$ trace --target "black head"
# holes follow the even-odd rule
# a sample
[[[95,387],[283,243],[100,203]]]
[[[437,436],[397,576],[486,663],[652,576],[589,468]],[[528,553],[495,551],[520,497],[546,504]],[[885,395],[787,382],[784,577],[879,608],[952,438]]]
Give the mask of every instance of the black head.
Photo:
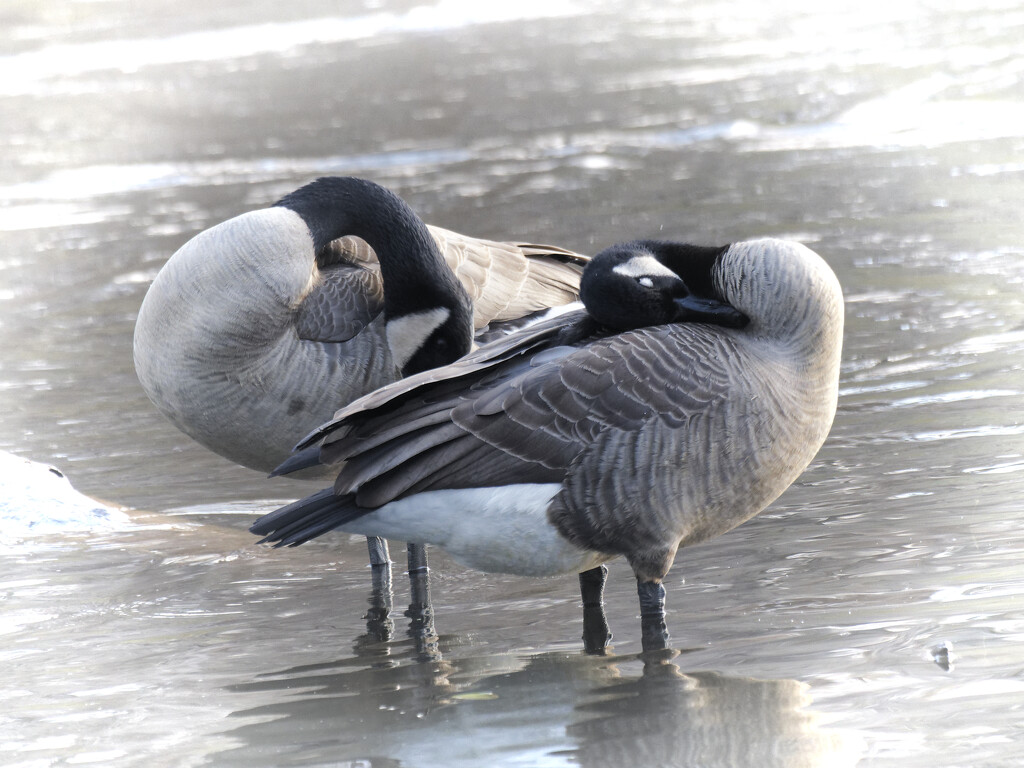
[[[370,181],[351,177],[323,177],[282,198],[276,205],[294,210],[306,223],[313,237],[314,250],[318,252],[336,238],[345,235],[357,235],[376,251],[384,283],[384,312],[388,342],[394,360],[404,376],[451,363],[468,353],[473,343],[473,309],[468,294],[446,263],[427,226],[403,200],[392,192]]]
[[[656,241],[635,241],[613,246],[599,253],[587,266],[581,279],[580,296],[588,312],[599,322],[621,331],[650,326],[681,322],[696,322],[741,328],[748,321],[745,316],[713,293],[711,273],[717,256],[726,248],[711,249]],[[700,292],[691,289],[691,284],[701,286]],[[687,258],[688,249],[692,249],[691,258]],[[688,275],[686,281],[680,273]]]

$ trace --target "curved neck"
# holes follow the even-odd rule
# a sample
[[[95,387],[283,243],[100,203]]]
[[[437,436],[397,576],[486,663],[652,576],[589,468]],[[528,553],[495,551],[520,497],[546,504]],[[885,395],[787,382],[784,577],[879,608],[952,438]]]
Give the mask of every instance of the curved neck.
[[[275,206],[290,209],[301,217],[310,230],[315,252],[319,253],[333,240],[348,235],[362,238],[373,248],[379,260],[385,291],[385,317],[392,317],[458,302],[463,290],[444,260],[436,243],[424,223],[400,197],[373,182],[351,177],[323,177],[283,197]]]
[[[734,243],[723,257],[716,272],[716,281],[730,302],[751,318],[746,334],[766,340],[788,351],[790,361],[799,367],[807,384],[837,388],[844,326],[844,307],[841,287],[834,273],[820,256],[799,243],[773,239],[762,239]]]

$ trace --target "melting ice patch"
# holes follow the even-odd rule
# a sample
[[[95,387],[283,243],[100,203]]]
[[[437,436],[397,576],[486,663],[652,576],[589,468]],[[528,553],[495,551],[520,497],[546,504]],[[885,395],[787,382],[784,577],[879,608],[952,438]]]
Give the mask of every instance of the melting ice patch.
[[[121,527],[130,521],[122,511],[107,506],[75,490],[62,472],[54,467],[0,451],[0,541],[29,535],[54,533],[77,530],[110,529]]]

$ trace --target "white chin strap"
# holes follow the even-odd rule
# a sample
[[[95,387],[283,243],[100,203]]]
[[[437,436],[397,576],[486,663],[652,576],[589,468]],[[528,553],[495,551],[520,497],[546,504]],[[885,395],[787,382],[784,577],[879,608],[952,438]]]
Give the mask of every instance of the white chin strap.
[[[433,332],[447,321],[451,313],[449,309],[444,307],[437,307],[432,309],[399,316],[388,321],[386,327],[386,338],[394,361],[398,368],[403,368],[421,347],[426,340]]]

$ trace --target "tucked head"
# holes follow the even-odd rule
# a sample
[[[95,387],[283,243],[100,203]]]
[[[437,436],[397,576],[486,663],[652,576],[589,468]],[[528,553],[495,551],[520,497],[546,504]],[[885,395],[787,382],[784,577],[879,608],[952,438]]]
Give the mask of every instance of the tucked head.
[[[714,294],[711,271],[718,257],[727,248],[708,248],[656,241],[634,241],[613,246],[599,253],[587,266],[581,279],[580,292],[581,298],[590,315],[603,324],[622,331],[648,326],[679,322],[700,322],[730,327],[741,327],[747,323],[747,317]]]
[[[469,352],[472,346],[473,332],[472,306],[468,298],[454,294],[425,308],[411,308],[402,314],[388,318],[386,324],[387,341],[393,357],[403,376],[408,376],[452,363]]]
[[[337,237],[355,235],[366,241],[377,254],[384,283],[384,310],[387,340],[394,361],[404,377],[451,363],[471,351],[473,336],[473,306],[467,293],[445,261],[427,226],[398,195],[370,181],[351,177],[323,177],[284,197],[275,205],[293,210],[306,222],[313,238],[314,251],[318,253]]]

